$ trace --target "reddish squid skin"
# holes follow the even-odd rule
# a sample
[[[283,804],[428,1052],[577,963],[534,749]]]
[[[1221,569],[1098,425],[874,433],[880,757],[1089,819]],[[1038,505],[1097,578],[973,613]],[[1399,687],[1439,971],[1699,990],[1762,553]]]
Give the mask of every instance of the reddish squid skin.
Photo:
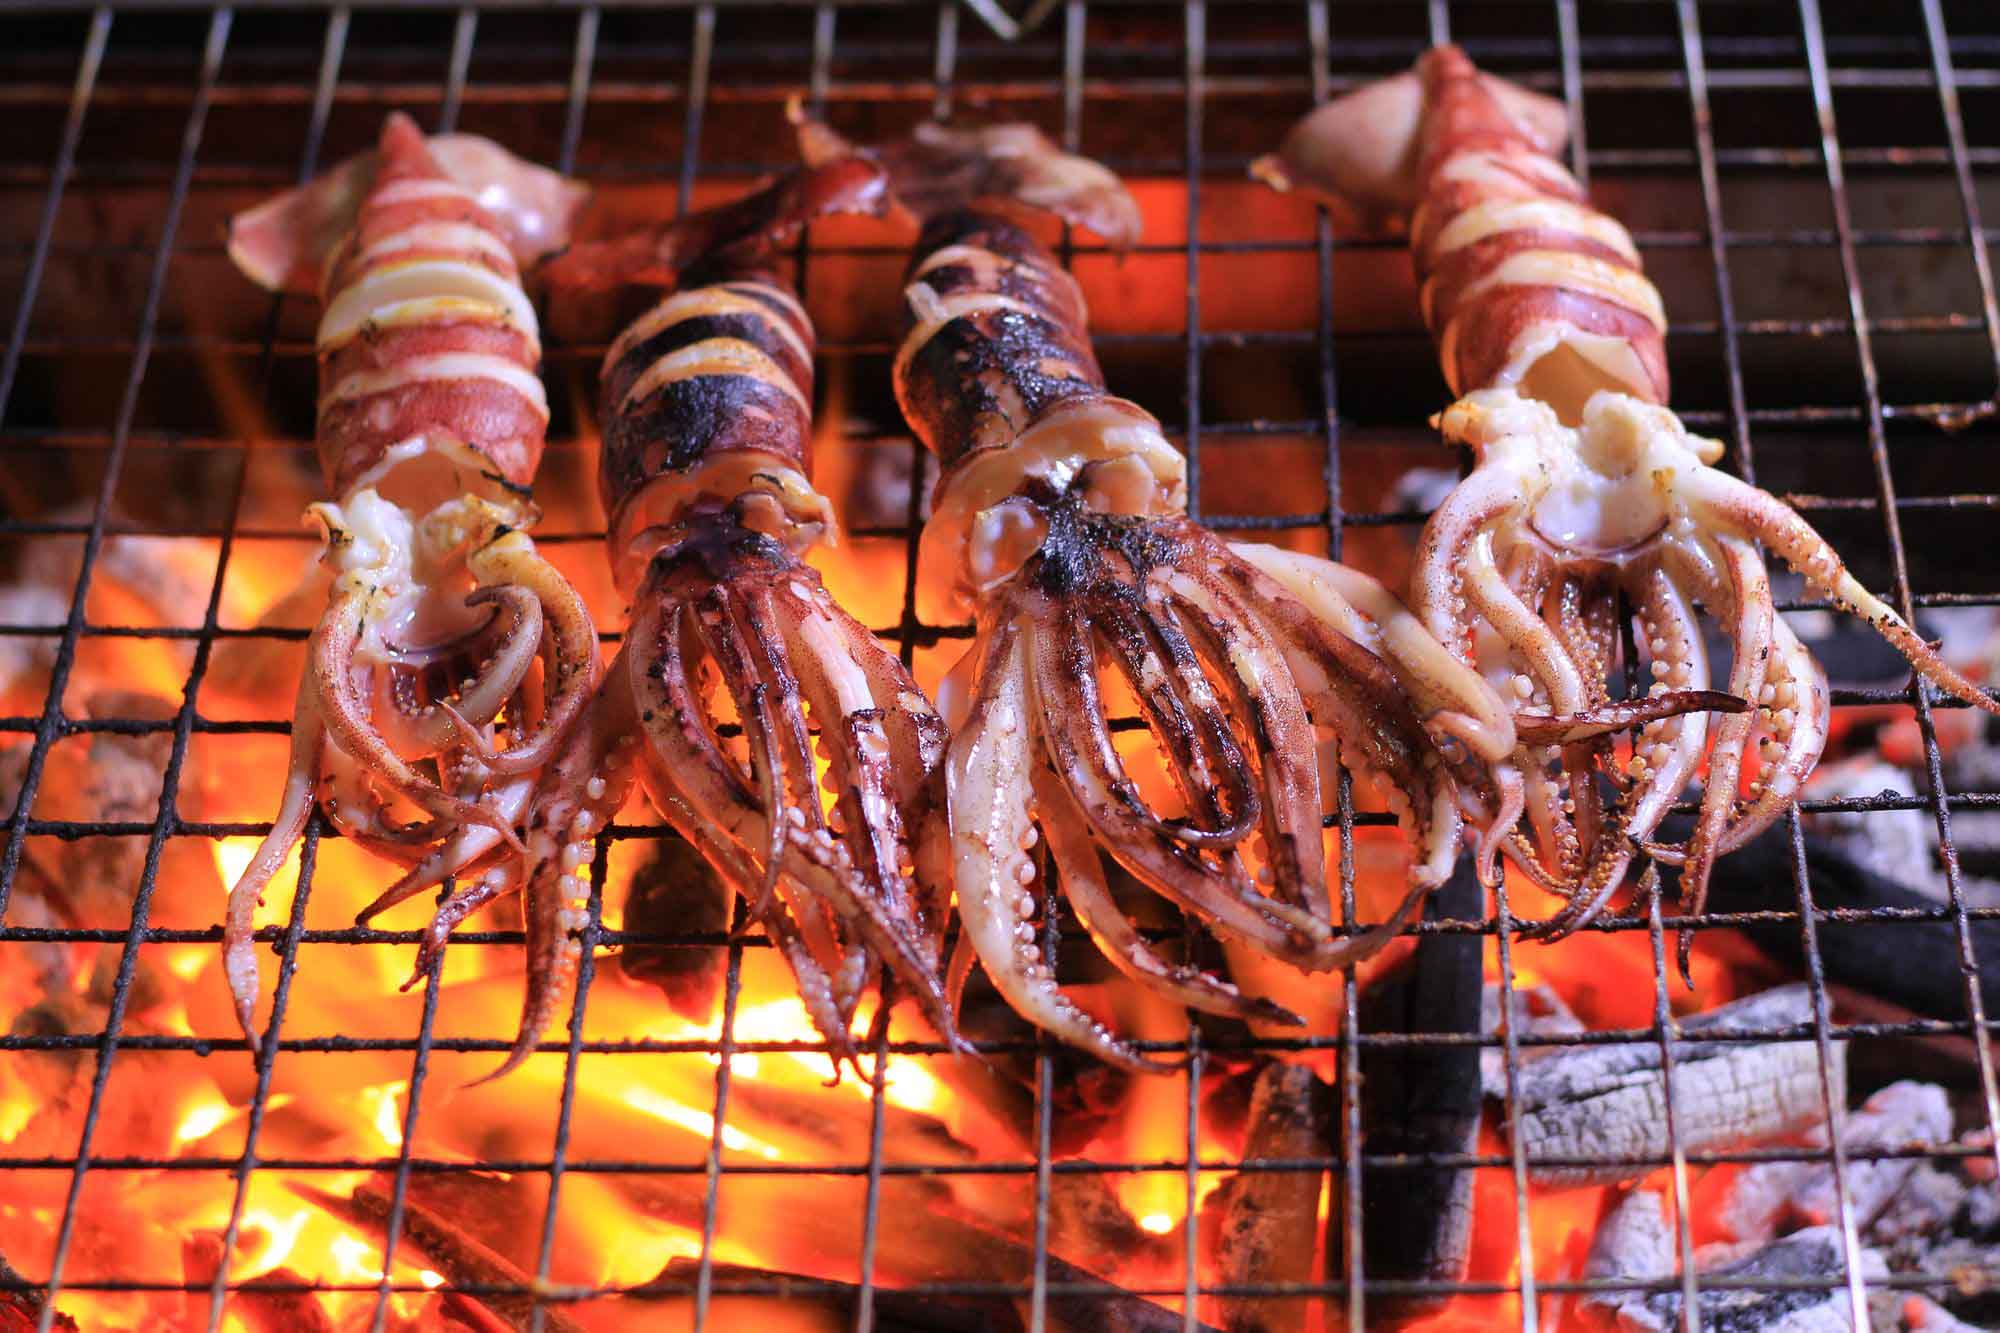
[[[1519,770],[1539,848],[1513,834],[1512,849],[1527,872],[1569,902],[1540,932],[1556,939],[1595,918],[1640,852],[1683,865],[1683,900],[1699,915],[1714,860],[1760,833],[1789,808],[1818,760],[1828,734],[1826,675],[1773,609],[1760,544],[1875,627],[1935,686],[1989,712],[2000,706],[1943,661],[1902,618],[1853,579],[1830,546],[1781,501],[1718,470],[1722,444],[1693,435],[1666,409],[1665,309],[1623,227],[1593,207],[1559,160],[1567,121],[1561,104],[1479,72],[1457,47],[1436,47],[1411,70],[1317,109],[1254,172],[1272,183],[1407,214],[1423,312],[1452,389],[1465,396],[1437,420],[1447,438],[1470,446],[1479,463],[1427,523],[1410,600],[1432,633],[1466,655],[1481,631],[1521,706],[1618,708],[1605,694],[1615,592],[1631,604],[1654,699],[1700,700],[1711,676],[1696,608],[1726,624],[1732,706],[1713,708],[1719,719],[1656,717],[1641,727],[1615,812],[1597,809],[1593,788],[1548,778],[1561,728],[1521,728],[1528,749]],[[1650,842],[1659,822],[1707,754],[1708,774],[1693,835],[1681,849]],[[1564,743],[1563,764],[1610,762],[1605,749]],[[1739,793],[1751,749],[1762,761]],[[1679,941],[1684,972],[1691,937]]]
[[[361,321],[340,342],[320,344],[321,398],[316,443],[332,491],[341,495],[382,462],[387,449],[417,436],[435,435],[461,441],[511,485],[526,487],[535,476],[544,446],[548,412],[537,377],[540,359],[539,333],[523,296],[517,310],[529,310],[528,321],[497,321],[491,304],[459,314],[448,301],[440,311],[404,322]],[[502,224],[434,162],[415,123],[401,113],[391,116],[380,139],[378,172],[350,237],[331,258],[325,290],[329,310],[348,292],[423,265],[470,266],[518,293],[522,282]],[[505,379],[478,373],[429,376],[425,366],[450,368],[445,358],[476,358],[470,369],[513,367],[519,376]]]
[[[276,825],[231,893],[224,936],[225,967],[240,1020],[252,1040],[259,975],[250,942],[256,904],[316,805],[346,834],[410,867],[364,916],[465,871],[485,868],[526,849],[516,825],[537,772],[551,759],[596,683],[597,633],[581,600],[520,529],[535,515],[525,495],[542,455],[549,409],[539,379],[539,323],[521,284],[519,256],[561,241],[582,194],[564,180],[478,139],[427,140],[406,115],[388,117],[375,150],[231,220],[229,253],[246,275],[270,287],[295,291],[317,270],[323,309],[316,337],[320,377],[316,446],[333,499],[314,510],[328,529],[333,586],[297,697],[290,774]],[[432,817],[418,824],[397,823],[397,799]],[[438,778],[414,765],[435,757]],[[507,746],[496,742],[503,709]]]

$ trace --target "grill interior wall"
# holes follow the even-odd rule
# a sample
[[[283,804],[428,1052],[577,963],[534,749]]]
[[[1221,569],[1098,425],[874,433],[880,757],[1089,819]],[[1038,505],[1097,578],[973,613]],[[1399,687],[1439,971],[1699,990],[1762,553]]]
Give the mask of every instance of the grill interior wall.
[[[1632,228],[1671,310],[1675,401],[1692,425],[1728,440],[1736,467],[1806,511],[1870,584],[1924,609],[2000,604],[2000,558],[1993,550],[2000,345],[1982,216],[2000,209],[2000,18],[1978,5],[1575,5],[1569,4],[1150,6],[1069,2],[1034,36],[1010,46],[952,5],[564,10],[45,10],[0,18],[11,52],[0,160],[0,311],[14,312],[0,366],[0,561],[63,550],[79,569],[66,614],[0,625],[0,645],[53,653],[53,687],[0,721],[30,752],[22,802],[6,820],[0,913],[31,838],[128,839],[146,846],[146,869],[119,916],[82,929],[25,926],[0,915],[0,957],[46,942],[102,942],[122,951],[103,1032],[0,1037],[0,1047],[90,1060],[91,1113],[72,1153],[0,1160],[0,1172],[67,1172],[52,1287],[118,1288],[67,1274],[78,1202],[96,1174],[166,1168],[251,1178],[272,1068],[263,1063],[239,1154],[160,1161],[105,1158],[92,1133],[132,1051],[180,1061],[243,1060],[243,1043],[221,1025],[180,1038],[123,1031],[140,951],[212,938],[203,921],[155,917],[156,870],[178,842],[260,833],[268,793],[191,813],[178,777],[232,746],[282,752],[283,718],[217,715],[200,690],[219,645],[271,633],[230,619],[244,551],[311,546],[297,510],[313,494],[311,302],[258,297],[231,272],[220,238],[227,213],[363,146],[393,107],[577,171],[632,217],[724,197],[787,162],[786,98],[808,95],[856,138],[881,138],[936,113],[1029,119],[1131,178],[1147,216],[1142,246],[1121,260],[1080,239],[1064,248],[1090,299],[1110,383],[1159,413],[1193,459],[1198,517],[1395,575],[1421,514],[1388,512],[1392,484],[1411,467],[1449,465],[1421,422],[1442,400],[1399,241],[1343,231],[1246,180],[1243,167],[1312,101],[1403,66],[1435,35],[1463,41],[1482,64],[1568,97],[1590,188]],[[865,227],[816,227],[803,271],[839,413],[837,450],[893,479],[916,457],[887,388],[902,248]],[[587,964],[572,1024],[545,1047],[556,1077],[540,1156],[481,1164],[550,1177],[540,1254],[544,1278],[565,1182],[623,1170],[706,1173],[710,1233],[727,1166],[570,1158],[571,1096],[579,1061],[783,1050],[730,1028],[747,942],[710,934],[681,941],[730,947],[729,999],[719,1043],[593,1041]],[[415,932],[359,930],[314,914],[307,874],[280,949],[276,1063],[393,1055],[420,1088],[433,1053],[502,1051],[507,1033],[448,1033],[435,1004],[412,995],[406,1029],[357,1037],[285,1024],[286,995],[310,989],[315,950],[409,948]],[[609,627],[619,612],[598,561],[588,406],[599,345],[551,345],[547,540]],[[163,737],[163,794],[149,818],[84,826],[38,815],[34,796],[51,752],[105,730]],[[857,577],[834,589],[934,680],[967,631],[919,623],[905,585],[912,531],[894,499],[857,524]],[[90,588],[109,533],[159,535],[205,553],[205,582],[177,625],[136,629]],[[1837,802],[1851,811],[1922,809],[1936,817],[1953,898],[1931,918],[1952,924],[1971,969],[1970,923],[1993,916],[1960,893],[1950,816],[2000,808],[2000,794],[1944,787],[1930,706],[1899,687],[1836,678],[1835,708],[1897,703],[1918,720],[1931,780],[1927,794]],[[93,718],[65,682],[135,641],[174,649],[176,715]],[[1194,1109],[1215,1050],[1190,1042],[1188,1143],[1174,1161],[1052,1163],[1049,1117],[1037,1114],[1034,1153],[1007,1167],[1042,1206],[1058,1169],[1184,1176],[1189,1200],[1223,1160],[1199,1141]],[[1341,1032],[1305,1043],[1342,1052],[1343,1154],[1269,1169],[1329,1169],[1350,1185],[1337,1231],[1359,1216],[1356,1049],[1350,1000]],[[1832,1024],[1814,931],[1869,928],[1821,914],[1800,919],[1821,1049],[1898,1040],[1912,1025]],[[428,1155],[414,1098],[396,1157],[286,1165],[395,1171],[397,1215],[411,1174],[459,1169]],[[864,1159],[797,1168],[866,1178],[870,1237],[882,1179],[954,1168],[885,1158],[880,1115]],[[1357,1327],[1378,1290],[1347,1274],[1285,1295],[1343,1305]],[[1505,907],[1490,921],[1504,988],[1535,950],[1511,940]],[[1967,1016],[1913,1025],[1926,1035],[1971,1035],[1986,1020],[1969,976]],[[1980,1042],[1977,1070],[1988,1129],[2000,1118],[1992,1060]],[[1026,1296],[1039,1317],[1053,1292],[1041,1244]],[[1184,1282],[1158,1292],[1197,1307],[1191,1208]],[[616,843],[662,835],[645,826],[613,829],[600,843],[598,882]],[[1525,1183],[1519,1147],[1476,1163]],[[465,949],[517,946],[518,931],[462,934]],[[1516,1280],[1533,1320],[1538,1286],[1528,1253]],[[1030,1047],[1043,1097],[1056,1074],[1051,1050]],[[1660,937],[1672,914],[1610,926]],[[1658,1018],[1674,995],[1655,947]],[[727,1078],[716,1078],[718,1140],[728,1122]],[[697,1303],[718,1289],[703,1250]],[[1854,1219],[1842,1216],[1853,1285]],[[636,938],[598,926],[600,946]]]

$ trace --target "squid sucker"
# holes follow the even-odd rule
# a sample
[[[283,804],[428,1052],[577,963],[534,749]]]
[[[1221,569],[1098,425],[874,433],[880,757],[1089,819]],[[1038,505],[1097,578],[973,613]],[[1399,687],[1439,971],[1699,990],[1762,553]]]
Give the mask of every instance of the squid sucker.
[[[840,1064],[857,1062],[853,1023],[872,981],[884,975],[878,1022],[896,995],[911,996],[950,1046],[958,1043],[941,976],[944,828],[932,806],[945,743],[943,722],[894,653],[834,601],[803,554],[834,531],[832,509],[808,478],[815,333],[803,305],[774,262],[777,249],[816,216],[878,210],[883,197],[880,169],[855,159],[789,175],[746,198],[645,233],[574,247],[546,268],[552,290],[665,288],[667,292],[619,333],[602,362],[600,483],[613,573],[631,608],[625,638],[573,737],[532,798],[522,870],[489,876],[470,905],[522,888],[529,949],[528,995],[519,1036],[499,1075],[531,1053],[578,967],[591,836],[617,811],[636,776],[662,817],[746,900],[749,915],[792,967],[806,1010]],[[429,934],[436,948],[465,913],[448,900]]]
[[[1127,918],[1109,890],[1103,857],[1210,929],[1305,971],[1330,970],[1378,951],[1449,871],[1459,845],[1458,786],[1426,723],[1454,739],[1460,763],[1513,752],[1516,721],[1487,684],[1443,648],[1379,583],[1326,561],[1222,541],[1186,514],[1185,460],[1145,409],[1110,394],[1093,352],[1080,287],[1016,216],[1048,210],[1122,248],[1137,238],[1138,209],[1120,181],[1097,164],[1061,152],[1027,125],[955,130],[930,124],[908,141],[876,149],[900,205],[923,225],[905,290],[907,323],[892,372],[907,421],[943,466],[919,552],[919,610],[930,623],[973,618],[976,642],[939,695],[956,731],[944,766],[961,945],[950,975],[961,983],[975,956],[1004,997],[1028,1020],[1105,1060],[1136,1071],[1172,1068],[1112,1031],[1059,988],[1042,945],[1037,845],[1045,838],[1065,898],[1109,961],[1132,978],[1198,1010],[1283,1023],[1301,1019],[1210,972],[1166,958]],[[1349,771],[1374,778],[1415,848],[1406,892],[1386,922],[1346,931],[1337,923],[1328,886],[1319,744],[1325,735]],[[1127,766],[1108,715],[1129,693],[1179,797],[1169,809],[1148,798]],[[824,124],[804,122],[800,135],[808,162],[856,151]],[[1603,719],[1572,720],[1591,733]]]
[[[376,149],[231,220],[228,251],[243,273],[269,289],[319,294],[317,448],[332,500],[311,507],[327,534],[330,603],[312,634],[293,719],[290,766],[277,820],[229,896],[223,942],[225,970],[239,1019],[254,1048],[259,977],[253,950],[253,912],[318,804],[344,835],[410,869],[385,899],[392,902],[524,847],[518,822],[538,772],[550,762],[597,681],[597,633],[584,603],[522,530],[538,516],[527,492],[542,454],[547,419],[537,320],[518,268],[563,243],[584,192],[561,177],[469,136],[426,137],[400,113],[386,120]]]
[[[1654,695],[1705,690],[1711,681],[1700,616],[1718,619],[1732,651],[1725,688],[1738,707],[1648,721],[1622,766],[1605,743],[1524,746],[1518,771],[1533,839],[1513,828],[1519,805],[1504,809],[1492,829],[1528,874],[1568,900],[1538,931],[1554,939],[1590,923],[1618,889],[1638,854],[1682,867],[1683,910],[1700,915],[1714,861],[1767,829],[1792,804],[1826,744],[1829,697],[1824,671],[1775,611],[1761,544],[1844,611],[1864,618],[1940,691],[1993,713],[2000,705],[1946,663],[1897,612],[1858,583],[1825,540],[1779,499],[1718,469],[1724,445],[1690,432],[1666,406],[1665,306],[1624,226],[1590,206],[1584,189],[1559,160],[1568,124],[1560,103],[1479,71],[1456,46],[1428,51],[1414,68],[1315,109],[1252,171],[1272,184],[1407,219],[1422,311],[1457,403],[1433,420],[1447,440],[1470,447],[1477,465],[1427,522],[1410,600],[1425,625],[1518,706],[1563,712],[1606,704],[1625,614]],[[1692,835],[1679,847],[1653,840],[1658,824],[1703,766],[1707,766]],[[1620,792],[1614,809],[1602,802],[1599,772]],[[1685,975],[1692,935],[1683,929],[1678,946]]]

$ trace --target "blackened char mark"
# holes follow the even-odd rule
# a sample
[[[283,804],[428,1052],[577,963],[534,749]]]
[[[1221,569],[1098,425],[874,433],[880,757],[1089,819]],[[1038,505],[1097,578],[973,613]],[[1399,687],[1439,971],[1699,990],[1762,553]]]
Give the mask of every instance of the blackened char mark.
[[[657,475],[688,470],[705,459],[733,450],[762,450],[805,469],[810,422],[798,403],[778,385],[743,374],[710,374],[669,382],[623,411],[616,410],[617,399],[607,403],[605,436],[601,451],[600,483],[607,512],[616,513],[619,503]]]
[[[941,296],[969,290],[988,290],[1032,306],[1063,327],[1076,342],[1087,345],[1086,313],[1076,286],[1052,253],[1021,226],[989,215],[961,212],[934,221],[925,228],[918,251],[918,264],[946,247],[961,246],[986,251],[997,257],[999,264],[985,269],[961,262],[938,265],[925,273],[922,280]]]
[[[680,321],[627,349],[605,373],[604,388],[607,403],[616,405],[652,364],[669,353],[711,339],[736,339],[750,344],[771,358],[808,399],[812,391],[812,366],[801,359],[791,345],[764,320],[746,313],[698,316]]]
[[[1004,446],[1051,407],[1068,399],[1102,394],[1102,380],[1090,351],[1049,320],[1011,310],[991,310],[949,321],[913,355],[904,372],[903,407],[921,437],[947,467],[973,450]],[[1069,372],[1087,370],[1087,377]]]

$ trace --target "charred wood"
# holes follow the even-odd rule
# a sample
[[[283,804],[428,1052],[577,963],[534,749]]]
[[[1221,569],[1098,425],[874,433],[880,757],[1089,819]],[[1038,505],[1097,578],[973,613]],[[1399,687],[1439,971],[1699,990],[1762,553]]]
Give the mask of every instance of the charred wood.
[[[1841,1123],[1841,1143],[1850,1160],[1843,1181],[1848,1204],[1859,1228],[1871,1228],[1925,1163],[1914,1157],[1867,1158],[1867,1154],[1949,1144],[1952,1132],[1952,1113],[1942,1088],[1905,1081],[1879,1090]],[[1720,1211],[1721,1224],[1738,1242],[1763,1244],[1794,1228],[1838,1224],[1834,1167],[1830,1157],[1825,1161],[1757,1163],[1741,1171]],[[1824,1152],[1830,1144],[1826,1125],[1812,1126],[1803,1137],[1806,1146]]]
[[[1571,1047],[1522,1065],[1517,1075],[1518,1115],[1533,1182],[1558,1187],[1604,1184],[1641,1177],[1665,1160],[1669,1151],[1665,1078],[1659,1041],[1645,1036],[1634,1041]],[[1709,1151],[1776,1138],[1824,1118],[1817,1046],[1805,1040],[1677,1040],[1672,1044],[1675,1126],[1684,1150]],[[1809,1023],[1813,1012],[1806,987],[1798,985],[1773,989],[1680,1022],[1682,1033],[1714,1034],[1779,1030]],[[1838,1042],[1832,1048],[1832,1084],[1836,1104],[1844,1102],[1845,1050]]]
[[[1209,1203],[1222,1217],[1215,1255],[1222,1285],[1309,1282],[1324,1172],[1300,1171],[1244,1171],[1222,1183]],[[1325,1085],[1307,1067],[1272,1063],[1258,1075],[1253,1089],[1243,1161],[1276,1161],[1324,1156],[1330,1126]],[[1297,1333],[1305,1327],[1309,1302],[1301,1298],[1224,1297],[1220,1304],[1222,1326],[1230,1333]]]
[[[0,1333],[30,1333],[38,1328],[46,1310],[46,1288],[34,1285],[0,1255]],[[58,1312],[53,1316],[52,1327],[65,1333],[74,1333],[78,1328],[76,1321],[69,1315]]]
[[[1895,1273],[1937,1279],[1916,1293],[1926,1300],[1907,1309],[1890,1309],[1877,1321],[1886,1326],[1923,1327],[1921,1321],[1945,1318],[1989,1325],[2000,1318],[2000,1190],[1994,1186],[1989,1157],[1923,1156],[1926,1151],[1944,1152],[1952,1147],[1952,1112],[1944,1090],[1935,1086],[1905,1081],[1880,1090],[1841,1125],[1841,1142],[1848,1159],[1840,1179],[1859,1239]],[[1735,1175],[1715,1211],[1725,1230],[1749,1245],[1763,1245],[1795,1226],[1825,1226],[1839,1223],[1833,1163],[1826,1161],[1760,1163]],[[1806,1137],[1806,1147],[1823,1151],[1829,1141],[1822,1127]]]
[[[1415,1044],[1391,1047],[1365,1046],[1361,1058],[1363,1151],[1369,1155],[1469,1154],[1475,1150],[1481,1115],[1481,1050],[1474,1044]],[[1363,1271],[1368,1279],[1454,1281],[1463,1279],[1470,1256],[1474,1173],[1463,1166],[1364,1166],[1362,1184]],[[1358,1000],[1361,1031],[1413,1035],[1476,1036],[1483,1026],[1482,937],[1467,932],[1422,935],[1406,963],[1379,978]],[[1468,857],[1426,906],[1426,920],[1479,920],[1485,900]],[[1376,1321],[1402,1321],[1438,1311],[1449,1299],[1448,1295],[1377,1295],[1368,1305]],[[1329,1266],[1343,1265],[1328,1278],[1344,1277],[1345,1257],[1329,1244]]]
[[[535,1325],[534,1276],[471,1234],[460,1221],[405,1195],[398,1252],[420,1254],[454,1287],[474,1289],[458,1293],[472,1298],[512,1329],[527,1329]],[[296,1183],[290,1188],[316,1205],[369,1231],[378,1246],[385,1243],[393,1197],[391,1180],[377,1175],[361,1182],[350,1198]],[[578,1333],[580,1326],[557,1305],[541,1305],[542,1328]]]
[[[1586,1029],[1555,988],[1546,984],[1514,989],[1512,999],[1513,1030],[1518,1037],[1563,1037],[1581,1034]],[[1501,1044],[1482,1046],[1480,1054],[1480,1081],[1484,1096],[1493,1101],[1503,1101],[1507,1095],[1506,1052]],[[1502,986],[1492,982],[1484,987],[1481,1010],[1481,1031],[1488,1038],[1496,1037],[1501,1032]],[[1519,1047],[1519,1060],[1526,1063],[1549,1054],[1551,1048],[1527,1044]]]
[[[812,1278],[797,1274],[731,1264],[712,1264],[711,1277],[717,1288],[710,1301],[710,1321],[722,1320],[722,1326],[741,1327],[775,1303],[789,1310],[810,1307],[846,1324],[854,1319],[862,1289],[857,1284]],[[1010,1301],[1004,1298],[907,1291],[877,1287],[872,1297],[873,1327],[880,1333],[1012,1333],[1027,1328]],[[660,1305],[663,1315],[692,1302],[700,1267],[696,1259],[676,1258],[650,1283],[631,1291],[630,1297]]]
[[[730,928],[734,895],[693,847],[677,837],[658,841],[632,877],[624,911],[625,932],[663,937],[725,934]],[[715,944],[677,944],[654,941],[627,942],[619,956],[619,966],[627,978],[659,988],[674,1012],[693,1021],[706,1021],[716,1011],[728,950]]]
[[[1816,927],[1817,943],[1827,981],[1889,1001],[1918,1015],[1950,1021],[1966,1019],[1966,997],[1955,926],[1951,921],[1882,921],[1860,922],[1821,921]],[[1783,825],[1719,861],[1710,885],[1709,910],[1717,912],[1797,911],[1790,839]],[[1857,865],[1851,857],[1820,837],[1804,837],[1805,859],[1813,901],[1817,908],[1936,913],[1939,903],[1916,890]],[[2000,921],[1973,921],[1970,927],[1984,1003],[1989,1012],[2000,1011]],[[1759,950],[1789,967],[1803,969],[1802,939],[1795,922],[1741,928]]]
[[[876,1276],[886,1286],[912,1286],[969,1279],[1027,1286],[1032,1282],[1036,1254],[983,1216],[962,1208],[942,1181],[889,1176],[881,1181],[875,1231]],[[716,1202],[716,1224],[724,1235],[736,1227],[757,1228],[778,1269],[842,1281],[858,1269],[865,1189],[862,1179],[847,1176],[803,1177],[750,1175],[726,1178]],[[1181,1317],[1056,1254],[1046,1255],[1044,1273],[1051,1284],[1088,1284],[1108,1289],[1087,1294],[1050,1292],[1047,1304],[1047,1327],[1052,1330],[1127,1330],[1138,1333],[1182,1328]],[[703,1227],[708,1202],[705,1181],[696,1175],[614,1176],[610,1185],[645,1214],[691,1230]],[[1118,1264],[1126,1255],[1093,1255],[1092,1263]],[[761,1225],[761,1219],[786,1218],[781,1232]]]

